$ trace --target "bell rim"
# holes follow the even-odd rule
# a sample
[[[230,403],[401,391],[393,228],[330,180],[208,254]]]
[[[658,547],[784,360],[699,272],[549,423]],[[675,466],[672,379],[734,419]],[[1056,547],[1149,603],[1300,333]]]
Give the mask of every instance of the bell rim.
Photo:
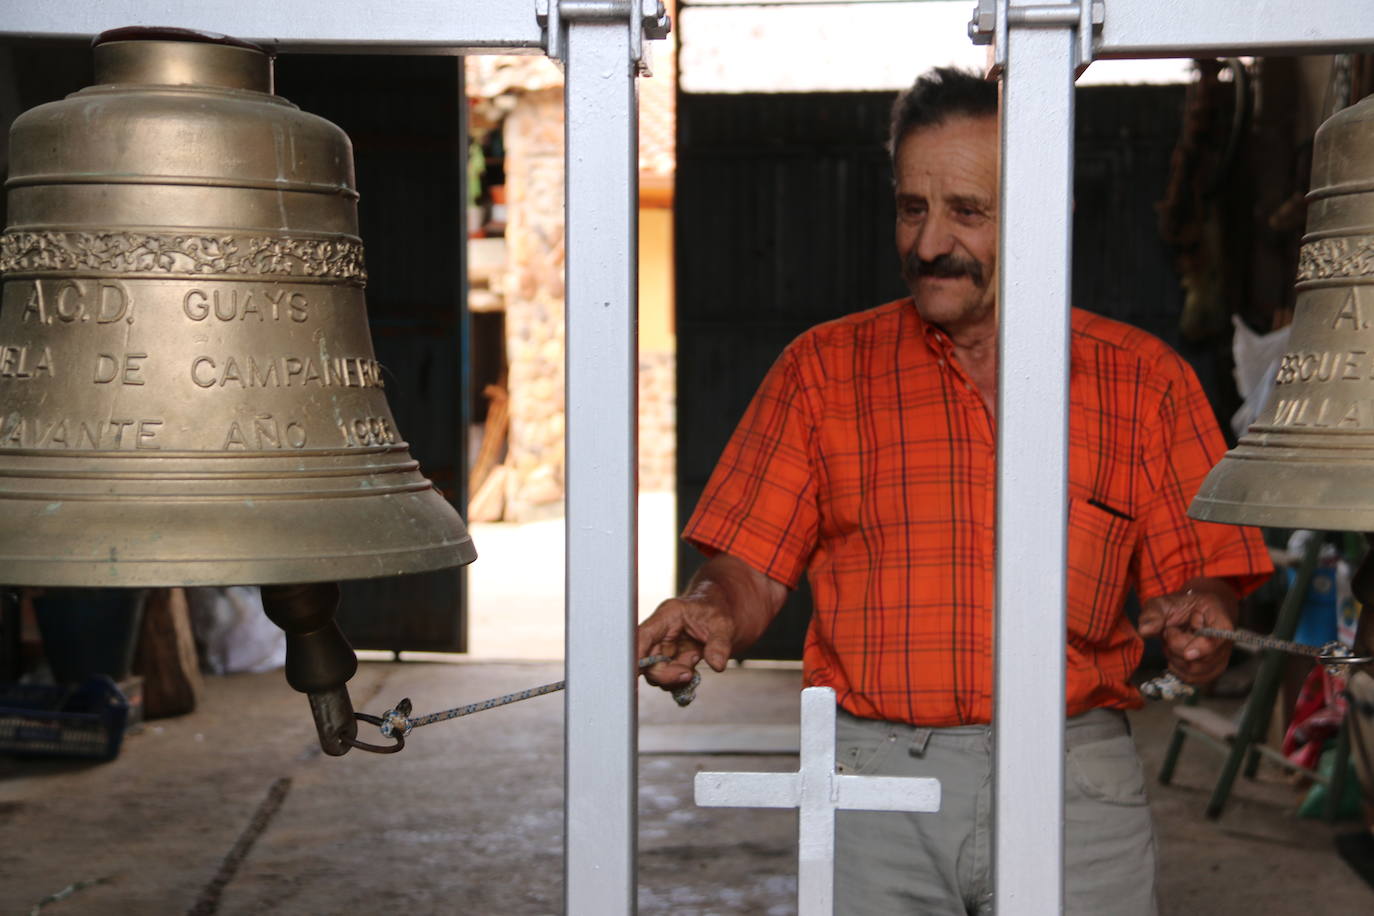
[[[1323,448],[1300,437],[1298,443],[1258,444],[1246,437],[1216,464],[1203,480],[1186,513],[1189,517],[1199,521],[1260,527],[1353,531],[1374,530],[1374,487],[1367,482],[1373,481],[1374,452],[1361,452],[1348,448]]]
[[[0,582],[13,587],[55,588],[74,587],[156,588],[251,585],[278,585],[338,581],[355,581],[425,573],[464,567],[475,561],[477,554],[470,535],[454,543],[426,548],[402,548],[363,554],[353,553],[330,556],[313,555],[303,558],[264,558],[237,560],[169,559],[123,561],[109,565],[98,560],[49,558],[11,562],[0,560]],[[71,570],[82,569],[90,574],[74,577]]]
[[[303,500],[108,500],[45,506],[30,501],[20,506],[9,500],[9,510],[0,521],[0,584],[39,587],[164,587],[210,585],[254,585],[365,579],[434,571],[468,564],[476,558],[476,549],[461,515],[432,486],[423,491],[398,494],[371,492],[366,499],[328,500],[327,523],[302,510]]]
[[[1199,495],[1187,509],[1188,518],[1203,522],[1265,528],[1300,529],[1339,531],[1367,531],[1371,526],[1369,522],[1370,509],[1358,507],[1317,507],[1304,503],[1261,503],[1219,499]]]

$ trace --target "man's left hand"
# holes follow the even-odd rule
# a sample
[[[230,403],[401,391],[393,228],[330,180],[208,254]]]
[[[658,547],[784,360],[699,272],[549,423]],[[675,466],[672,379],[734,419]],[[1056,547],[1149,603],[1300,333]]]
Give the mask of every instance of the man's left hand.
[[[1198,628],[1233,629],[1237,618],[1238,600],[1234,590],[1223,580],[1212,578],[1197,578],[1189,582],[1182,591],[1154,598],[1144,604],[1137,629],[1142,637],[1161,636],[1169,669],[1188,683],[1201,685],[1214,680],[1224,672],[1232,649],[1232,641],[1196,635]]]

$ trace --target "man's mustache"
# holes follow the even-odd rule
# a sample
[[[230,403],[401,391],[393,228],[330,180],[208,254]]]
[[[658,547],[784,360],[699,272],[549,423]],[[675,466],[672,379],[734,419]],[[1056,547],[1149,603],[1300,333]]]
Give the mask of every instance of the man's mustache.
[[[922,277],[953,278],[968,276],[975,286],[984,286],[986,274],[983,264],[976,259],[958,256],[952,253],[943,255],[928,261],[922,259],[912,250],[903,260],[902,267],[903,278],[909,283]]]

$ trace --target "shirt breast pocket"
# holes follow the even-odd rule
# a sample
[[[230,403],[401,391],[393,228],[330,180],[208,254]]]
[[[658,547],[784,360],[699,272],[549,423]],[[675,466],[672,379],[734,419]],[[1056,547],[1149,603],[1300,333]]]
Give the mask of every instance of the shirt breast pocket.
[[[1130,582],[1132,557],[1137,546],[1138,526],[1129,514],[1096,500],[1071,498],[1069,502],[1067,582],[1067,619],[1069,638],[1088,644],[1102,643],[1115,629]]]

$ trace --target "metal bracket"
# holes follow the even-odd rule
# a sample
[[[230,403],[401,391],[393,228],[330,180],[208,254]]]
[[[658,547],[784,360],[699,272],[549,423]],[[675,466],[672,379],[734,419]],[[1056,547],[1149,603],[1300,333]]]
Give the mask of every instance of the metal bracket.
[[[561,60],[565,38],[563,31],[569,21],[626,21],[630,31],[630,60],[642,70],[644,65],[644,39],[664,39],[671,30],[671,20],[666,11],[663,0],[536,0],[536,18],[544,33],[544,44],[547,55],[552,59]]]
[[[994,44],[994,68],[999,71],[1007,65],[1007,31],[1010,26],[1027,27],[1076,27],[1078,32],[1077,56],[1074,70],[1080,74],[1094,58],[1094,36],[1101,31],[1105,18],[1105,0],[1075,0],[1071,2],[1042,5],[1012,5],[1009,0],[979,0],[968,28],[969,37],[975,45]]]

